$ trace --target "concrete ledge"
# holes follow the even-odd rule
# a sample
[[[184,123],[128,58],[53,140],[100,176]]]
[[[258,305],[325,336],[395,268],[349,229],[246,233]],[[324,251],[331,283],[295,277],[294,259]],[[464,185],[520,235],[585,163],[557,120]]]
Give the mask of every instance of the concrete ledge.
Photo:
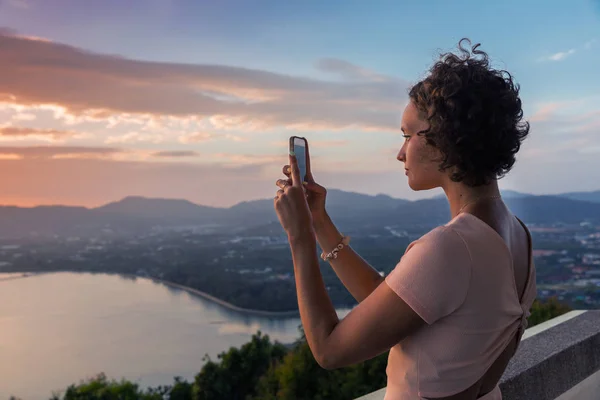
[[[557,325],[536,334],[521,342],[518,352],[509,364],[506,371],[501,380],[500,386],[503,398],[513,400],[546,400],[555,399],[598,371],[600,367],[600,311],[595,310],[585,312]]]
[[[566,392],[559,396],[556,400],[597,400],[600,392],[600,370],[591,376],[587,378]]]
[[[570,312],[526,330],[517,352],[510,362],[499,384],[504,400],[578,400],[597,399],[600,392],[600,310],[582,310]],[[384,388],[358,398],[357,400],[382,400],[386,394]]]

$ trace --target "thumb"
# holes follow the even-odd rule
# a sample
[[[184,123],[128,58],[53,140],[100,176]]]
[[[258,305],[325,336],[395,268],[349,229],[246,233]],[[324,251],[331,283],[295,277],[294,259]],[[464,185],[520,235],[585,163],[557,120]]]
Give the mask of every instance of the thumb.
[[[318,194],[324,194],[326,193],[326,189],[322,186],[318,184],[313,181],[309,181],[304,184],[307,190],[314,192]]]

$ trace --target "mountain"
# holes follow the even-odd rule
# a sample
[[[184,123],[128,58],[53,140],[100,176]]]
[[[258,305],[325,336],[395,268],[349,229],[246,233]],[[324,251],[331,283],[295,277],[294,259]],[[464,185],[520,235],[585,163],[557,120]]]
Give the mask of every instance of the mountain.
[[[93,212],[103,214],[116,214],[171,221],[175,220],[180,221],[185,221],[198,223],[203,222],[209,222],[224,215],[224,209],[217,208],[199,205],[186,200],[178,199],[149,198],[137,196],[130,196],[116,202],[112,202],[100,207],[93,209]]]
[[[108,230],[112,234],[124,234],[147,232],[157,226],[219,225],[226,228],[245,229],[262,226],[268,231],[279,229],[272,199],[266,199],[243,202],[229,208],[218,208],[199,205],[185,200],[136,197],[131,196],[93,209],[81,207],[49,206],[29,208],[9,207],[0,207],[0,237],[17,237],[34,232],[53,235],[77,235],[82,236]],[[327,209],[333,220],[345,229],[358,230],[373,227],[379,228],[392,225],[419,226],[434,226],[447,222],[450,216],[447,199],[439,197],[414,201],[394,198],[386,195],[374,196],[332,189],[328,191]],[[517,192],[505,191],[504,198],[510,209],[526,223],[546,224],[559,222],[578,223],[586,220],[600,223],[600,203],[569,198],[565,195],[545,196],[529,195]],[[594,198],[593,192],[584,195],[585,199]]]
[[[557,196],[575,200],[586,201],[591,202],[600,203],[600,190],[596,191],[588,192],[572,192],[560,194]]]
[[[519,192],[512,190],[501,190],[501,195],[502,195],[504,199],[517,198],[522,198],[532,196],[534,195],[530,194]],[[445,194],[441,193],[433,198],[445,198]]]
[[[506,199],[523,198],[533,196],[530,194],[519,192],[512,190],[501,190],[501,195]]]
[[[326,206],[329,212],[332,217],[336,216],[353,215],[359,213],[363,215],[367,215],[384,210],[395,209],[396,207],[410,203],[410,201],[396,198],[381,194],[373,196],[354,192],[348,192],[337,189],[328,189],[327,194]],[[249,224],[254,221],[259,222],[261,219],[277,221],[272,199],[262,199],[260,200],[248,201],[239,203],[228,209],[228,219],[238,221],[245,224]]]

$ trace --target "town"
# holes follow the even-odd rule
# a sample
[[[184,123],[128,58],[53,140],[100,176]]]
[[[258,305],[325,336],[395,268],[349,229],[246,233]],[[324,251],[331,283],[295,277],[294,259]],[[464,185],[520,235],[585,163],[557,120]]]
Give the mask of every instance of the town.
[[[94,235],[78,236],[40,235],[33,234],[17,239],[3,239],[0,243],[0,272],[43,272],[66,271],[125,274],[164,280],[188,286],[205,292],[240,307],[272,311],[288,311],[297,309],[294,286],[292,264],[286,237],[275,222],[250,229],[235,229],[208,225],[198,226],[157,227],[145,233],[133,235],[123,235],[106,228]],[[572,307],[580,309],[599,308],[600,301],[600,226],[587,222],[576,224],[528,224],[534,243],[533,257],[536,265],[538,294],[539,300],[554,297]],[[426,226],[407,231],[397,226],[363,229],[353,226],[347,233],[352,236],[352,247],[384,276],[391,271],[401,257],[407,245],[427,231]],[[340,307],[350,307],[356,303],[328,266],[322,262],[322,272],[333,302]]]

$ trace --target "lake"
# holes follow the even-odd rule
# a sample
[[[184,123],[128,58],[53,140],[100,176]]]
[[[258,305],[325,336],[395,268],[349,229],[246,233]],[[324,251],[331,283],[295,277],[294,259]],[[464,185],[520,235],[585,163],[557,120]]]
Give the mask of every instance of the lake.
[[[12,274],[0,274],[0,398],[7,398],[12,394],[25,400],[48,399],[54,390],[62,390],[71,384],[103,372],[110,378],[125,378],[136,382],[144,387],[172,383],[175,375],[191,381],[201,368],[203,355],[208,354],[215,360],[217,354],[231,347],[245,344],[258,330],[283,343],[293,343],[299,336],[300,317],[270,317],[250,315],[223,307],[208,300],[148,279],[123,277],[118,275],[65,273],[35,275],[21,278]],[[348,310],[339,310],[339,316],[347,314]]]

